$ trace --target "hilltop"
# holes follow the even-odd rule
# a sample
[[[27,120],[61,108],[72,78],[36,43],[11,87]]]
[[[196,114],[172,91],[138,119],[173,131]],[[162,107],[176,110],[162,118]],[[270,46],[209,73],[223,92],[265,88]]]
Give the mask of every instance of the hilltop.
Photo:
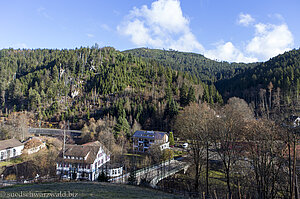
[[[243,63],[230,63],[225,61],[221,61],[212,60],[200,54],[194,53],[185,52],[181,52],[173,50],[165,50],[142,48],[136,48],[138,49],[127,50],[123,52],[138,57],[142,57],[147,59],[145,60],[156,60],[161,64],[166,67],[170,67],[175,70],[184,71],[188,72],[193,75],[205,82],[215,82],[223,79],[227,79],[232,77],[258,65],[260,63],[251,63],[247,64]]]

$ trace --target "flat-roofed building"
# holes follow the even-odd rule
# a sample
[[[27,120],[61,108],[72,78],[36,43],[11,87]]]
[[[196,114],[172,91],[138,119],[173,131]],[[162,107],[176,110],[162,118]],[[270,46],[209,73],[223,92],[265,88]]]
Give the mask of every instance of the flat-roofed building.
[[[133,136],[133,146],[136,151],[140,152],[144,152],[148,151],[150,146],[154,144],[160,145],[159,146],[161,150],[163,150],[169,148],[169,143],[168,136],[166,132],[152,131],[139,130],[135,132]]]

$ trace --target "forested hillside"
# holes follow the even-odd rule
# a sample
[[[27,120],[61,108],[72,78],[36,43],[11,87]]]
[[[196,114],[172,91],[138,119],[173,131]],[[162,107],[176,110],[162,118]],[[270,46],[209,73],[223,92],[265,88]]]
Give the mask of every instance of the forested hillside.
[[[213,85],[206,85],[198,78],[188,73],[174,70],[158,61],[150,60],[120,52],[111,47],[99,48],[95,45],[91,48],[83,48],[71,50],[51,50],[47,49],[25,50],[4,49],[0,51],[0,95],[1,108],[3,115],[18,111],[29,111],[35,113],[35,119],[54,124],[62,121],[69,120],[73,128],[82,128],[84,123],[92,117],[97,118],[106,118],[114,123],[116,134],[120,133],[129,134],[132,127],[139,125],[146,129],[169,130],[169,120],[176,115],[179,109],[194,101],[202,100],[211,103],[222,103],[222,98]]]
[[[225,99],[234,96],[242,97],[252,105],[258,115],[268,117],[274,113],[281,113],[288,109],[290,114],[298,108],[297,100],[299,96],[300,78],[299,64],[300,60],[300,50],[294,50],[278,56],[264,63],[254,63],[250,64],[219,62],[208,59],[199,54],[141,48],[121,52],[110,47],[100,48],[96,45],[91,48],[82,48],[71,50],[55,50],[47,49],[25,50],[4,49],[0,51],[0,96],[1,110],[4,116],[10,112],[25,111],[35,112],[35,119],[54,124],[62,121],[69,120],[74,128],[82,128],[84,123],[91,118],[107,118],[116,126],[115,131],[128,133],[136,125],[141,125],[142,128],[149,129],[169,130],[170,126],[169,122],[177,113],[180,109],[193,101],[205,101],[211,104],[224,102],[219,91]],[[218,92],[214,85],[217,84]]]
[[[260,63],[243,64],[245,63],[229,63],[224,61],[220,62],[209,59],[200,54],[183,52],[180,52],[172,50],[163,50],[143,48],[134,49],[125,51],[125,53],[129,53],[135,56],[147,58],[147,60],[156,60],[164,66],[166,67],[170,67],[173,69],[183,71],[188,71],[192,75],[199,78],[203,81],[212,83],[223,79],[227,79],[232,77],[243,72],[249,68],[252,68],[258,65]]]
[[[258,115],[269,117],[272,116],[286,114],[286,115],[295,114],[299,114],[299,100],[300,78],[300,49],[296,50],[293,50],[277,56],[264,63],[262,63],[254,68],[246,71],[230,79],[220,81],[216,83],[218,89],[226,99],[233,96],[237,96],[243,98],[253,106],[257,111]]]

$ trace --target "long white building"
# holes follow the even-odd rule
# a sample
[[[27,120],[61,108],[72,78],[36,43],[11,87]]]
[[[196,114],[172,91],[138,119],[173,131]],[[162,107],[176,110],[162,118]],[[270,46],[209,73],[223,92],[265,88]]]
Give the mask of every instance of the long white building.
[[[9,139],[7,140],[1,140],[0,143],[0,161],[5,161],[11,158],[14,158],[20,156],[22,153],[23,147],[24,149],[24,144],[22,144],[19,140],[15,139]]]

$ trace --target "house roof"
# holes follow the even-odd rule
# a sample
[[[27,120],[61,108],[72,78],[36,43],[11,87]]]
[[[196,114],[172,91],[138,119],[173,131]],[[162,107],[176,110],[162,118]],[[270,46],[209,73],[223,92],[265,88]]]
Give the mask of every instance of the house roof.
[[[155,139],[156,140],[162,140],[167,133],[166,132],[150,131],[139,130],[135,132],[133,136],[133,137],[142,138],[151,138],[151,137]]]
[[[106,154],[110,154],[109,150],[100,142],[98,141],[93,141],[95,142],[91,142],[83,144],[83,146],[99,146],[103,149]]]
[[[40,139],[36,137],[32,137],[32,138],[24,143],[24,149],[30,149],[36,147],[37,147],[43,144],[43,143]]]
[[[91,149],[89,148],[91,147],[87,147],[80,145],[68,145],[68,143],[65,147],[65,150],[64,155],[67,156],[84,157],[86,156]]]
[[[96,141],[94,142],[87,143],[83,145],[66,145],[65,152],[65,156],[78,157],[82,157],[83,159],[86,155],[87,157],[87,159],[86,160],[82,159],[83,160],[75,159],[63,159],[62,154],[63,156],[63,154],[62,150],[59,156],[58,161],[61,161],[71,163],[81,163],[90,164],[94,162],[99,151],[100,147],[107,153],[109,152],[104,147],[99,141]]]
[[[18,140],[16,139],[9,139],[7,140],[1,140],[0,143],[0,150],[4,150],[4,149],[16,147],[24,145]]]

